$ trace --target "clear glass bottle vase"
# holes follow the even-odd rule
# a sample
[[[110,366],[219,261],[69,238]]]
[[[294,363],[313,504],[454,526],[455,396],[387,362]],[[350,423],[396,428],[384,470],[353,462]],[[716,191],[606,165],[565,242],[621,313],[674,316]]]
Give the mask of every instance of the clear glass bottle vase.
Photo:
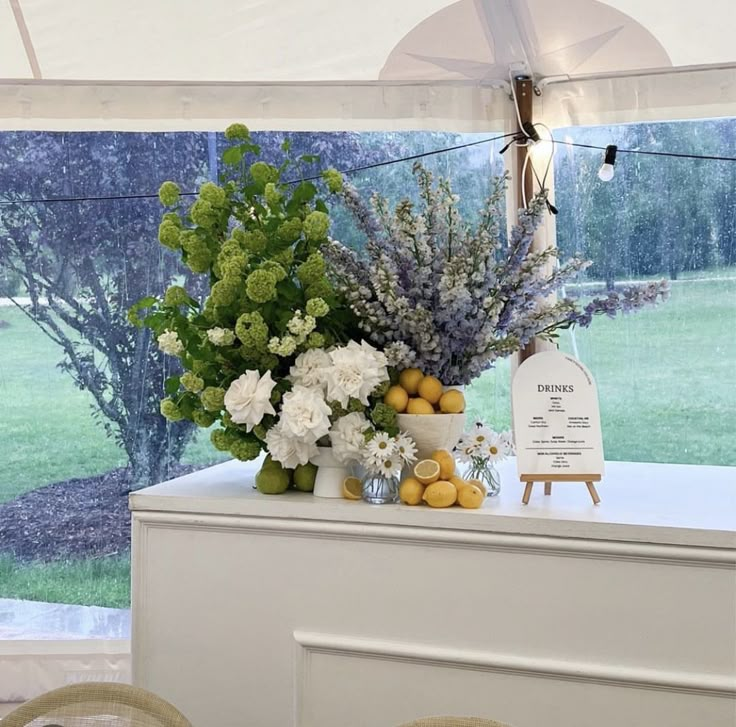
[[[363,500],[371,504],[388,504],[395,503],[398,499],[399,479],[395,476],[386,476],[382,474],[367,474],[363,480],[363,485],[362,492]]]
[[[500,478],[498,472],[493,464],[486,459],[479,457],[473,457],[464,478],[467,480],[475,479],[484,484],[486,490],[487,496],[491,497],[499,495],[500,490]]]

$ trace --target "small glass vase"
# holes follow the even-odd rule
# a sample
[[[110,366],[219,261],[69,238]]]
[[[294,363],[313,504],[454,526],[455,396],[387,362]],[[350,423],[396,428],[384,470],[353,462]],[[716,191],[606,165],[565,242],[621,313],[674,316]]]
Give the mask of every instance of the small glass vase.
[[[362,494],[363,500],[371,504],[388,504],[395,503],[398,499],[399,479],[395,476],[388,476],[381,474],[368,474],[363,480]]]
[[[498,472],[492,463],[487,459],[480,457],[473,457],[469,468],[465,474],[464,479],[469,480],[474,479],[480,481],[485,487],[487,496],[492,497],[497,496],[500,491],[500,478]]]

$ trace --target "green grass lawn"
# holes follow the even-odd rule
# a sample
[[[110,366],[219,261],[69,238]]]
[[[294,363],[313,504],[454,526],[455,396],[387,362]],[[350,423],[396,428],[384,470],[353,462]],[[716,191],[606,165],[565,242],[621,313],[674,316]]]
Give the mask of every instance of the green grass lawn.
[[[612,460],[736,465],[736,450],[733,443],[736,432],[736,280],[714,279],[706,282],[674,282],[670,299],[658,307],[615,319],[598,318],[589,329],[575,331],[574,336],[579,358],[590,368],[598,384],[606,459]],[[495,370],[487,372],[468,389],[469,414],[496,427],[508,428],[510,421],[509,367],[506,361]],[[559,341],[563,351],[573,352],[573,334],[566,330]]]
[[[45,484],[74,477],[84,477],[102,473],[125,464],[125,457],[114,441],[110,439],[91,417],[92,398],[87,392],[78,390],[67,375],[55,367],[62,357],[59,348],[16,308],[1,307],[0,316],[10,326],[0,328],[0,503]],[[185,463],[209,463],[223,460],[221,454],[212,447],[206,434],[200,436],[190,444],[183,459]]]
[[[0,556],[0,597],[81,605],[93,605],[128,609],[130,605],[130,555],[126,554],[105,558],[53,563],[36,563],[19,566],[11,556]]]

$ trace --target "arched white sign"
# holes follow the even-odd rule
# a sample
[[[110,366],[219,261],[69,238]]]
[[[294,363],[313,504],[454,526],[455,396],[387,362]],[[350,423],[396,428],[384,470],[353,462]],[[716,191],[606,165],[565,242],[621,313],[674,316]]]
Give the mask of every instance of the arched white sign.
[[[535,476],[537,480],[544,481],[547,475],[555,479],[586,480],[585,475],[603,475],[604,461],[598,397],[594,379],[587,368],[572,356],[556,351],[547,351],[530,356],[518,369],[512,383],[512,403],[518,470],[521,479]]]

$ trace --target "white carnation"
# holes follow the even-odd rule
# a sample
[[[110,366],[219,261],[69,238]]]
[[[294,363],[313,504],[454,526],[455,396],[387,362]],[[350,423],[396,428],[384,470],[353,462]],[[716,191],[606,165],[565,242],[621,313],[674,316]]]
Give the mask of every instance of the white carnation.
[[[324,388],[325,384],[324,369],[331,365],[331,360],[327,353],[322,349],[311,349],[297,356],[294,364],[290,369],[290,374],[287,378],[295,385],[300,385],[312,388]]]
[[[325,402],[321,392],[302,386],[295,386],[292,391],[284,395],[281,408],[280,424],[285,435],[289,435],[314,443],[329,432],[331,409]]]
[[[315,443],[304,439],[295,437],[284,430],[282,423],[279,424],[269,429],[265,439],[268,451],[272,458],[286,468],[291,468],[305,464],[319,452]]]
[[[365,444],[365,431],[371,426],[364,414],[355,412],[338,419],[329,432],[334,456],[343,464],[360,460]]]
[[[362,404],[367,405],[369,396],[378,385],[389,379],[386,358],[383,354],[365,342],[358,344],[354,341],[350,341],[346,346],[335,349],[328,354],[332,365],[325,370],[328,400],[339,402],[343,407],[347,406],[350,398],[358,399]]]
[[[177,356],[183,352],[184,347],[177,334],[175,331],[167,330],[160,334],[157,339],[158,345],[161,351],[168,355]]]
[[[270,400],[272,391],[276,384],[272,379],[270,370],[261,377],[257,370],[249,370],[233,381],[224,396],[225,407],[231,416],[233,422],[237,424],[245,424],[248,431],[261,422],[265,414],[276,415]]]

